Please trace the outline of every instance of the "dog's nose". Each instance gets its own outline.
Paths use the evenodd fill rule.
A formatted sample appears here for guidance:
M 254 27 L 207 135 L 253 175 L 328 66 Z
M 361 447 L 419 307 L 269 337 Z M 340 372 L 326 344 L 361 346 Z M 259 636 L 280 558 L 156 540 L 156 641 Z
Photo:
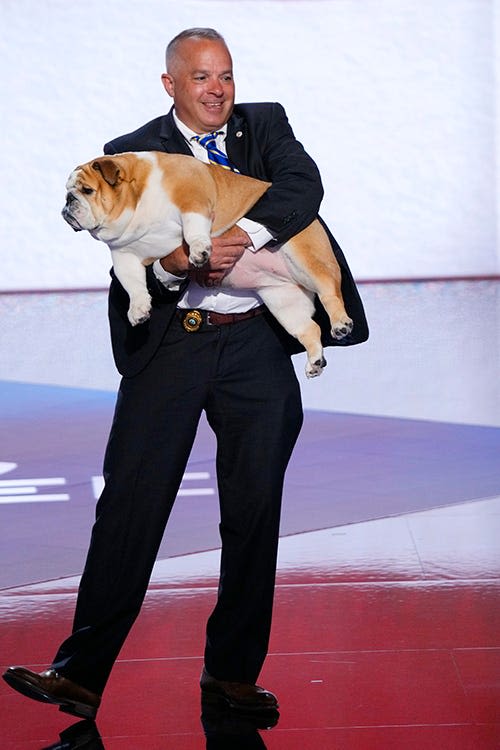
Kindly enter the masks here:
M 72 193 L 67 193 L 66 200 L 66 205 L 69 206 L 73 202 L 77 199 L 76 198 Z

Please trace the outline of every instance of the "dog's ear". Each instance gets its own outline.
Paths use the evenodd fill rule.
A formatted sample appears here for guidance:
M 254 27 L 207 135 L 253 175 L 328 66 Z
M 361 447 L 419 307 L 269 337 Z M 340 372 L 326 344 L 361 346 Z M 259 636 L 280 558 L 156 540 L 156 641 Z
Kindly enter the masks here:
M 115 161 L 111 158 L 101 158 L 103 159 L 95 160 L 92 164 L 92 168 L 97 171 L 101 172 L 104 179 L 110 186 L 115 187 L 119 180 L 120 170 Z

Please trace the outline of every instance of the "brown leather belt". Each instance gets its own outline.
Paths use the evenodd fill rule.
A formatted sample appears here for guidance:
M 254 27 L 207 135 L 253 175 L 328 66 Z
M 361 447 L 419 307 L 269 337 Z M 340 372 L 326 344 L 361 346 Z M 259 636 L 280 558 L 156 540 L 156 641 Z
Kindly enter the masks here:
M 210 311 L 194 309 L 186 310 L 178 308 L 175 312 L 181 321 L 184 328 L 187 332 L 195 332 L 199 330 L 202 325 L 213 325 L 217 326 L 231 324 L 239 322 L 258 316 L 264 312 L 266 306 L 262 305 L 244 312 L 238 313 L 222 313 Z

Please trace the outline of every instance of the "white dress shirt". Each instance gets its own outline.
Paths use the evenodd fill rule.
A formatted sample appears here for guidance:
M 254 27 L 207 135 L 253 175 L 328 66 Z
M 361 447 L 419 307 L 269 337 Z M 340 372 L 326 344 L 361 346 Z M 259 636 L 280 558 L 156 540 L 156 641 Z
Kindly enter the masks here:
M 196 308 L 224 313 L 243 312 L 262 304 L 260 297 L 252 290 L 224 290 L 219 287 L 202 287 L 192 280 L 178 302 L 178 307 L 185 309 Z M 264 226 L 244 217 L 238 221 L 237 225 L 249 235 L 253 246 L 251 250 L 255 252 L 265 245 L 273 238 L 271 234 Z M 179 120 L 174 111 L 173 116 L 177 127 L 186 140 L 194 156 L 205 163 L 209 163 L 208 151 L 194 139 L 198 135 Z M 178 289 L 181 283 L 187 276 L 179 277 L 167 272 L 158 260 L 152 265 L 155 276 L 168 288 L 172 290 Z M 226 154 L 225 142 L 227 130 L 227 124 L 220 128 L 221 134 L 217 136 L 217 147 Z

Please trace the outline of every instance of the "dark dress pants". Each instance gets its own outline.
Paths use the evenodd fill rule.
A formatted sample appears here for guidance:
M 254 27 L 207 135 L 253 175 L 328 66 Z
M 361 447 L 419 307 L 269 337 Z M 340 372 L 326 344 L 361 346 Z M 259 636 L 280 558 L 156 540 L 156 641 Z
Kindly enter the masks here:
M 79 590 L 72 635 L 61 646 L 52 664 L 61 674 L 100 694 L 121 648 L 142 604 L 164 530 L 183 476 L 203 409 L 218 441 L 216 461 L 221 520 L 221 575 L 216 606 L 208 621 L 205 654 L 206 669 L 217 679 L 255 682 L 266 656 L 270 631 L 282 490 L 285 470 L 302 423 L 300 392 L 291 361 L 264 315 L 224 326 L 204 326 L 197 332 L 187 334 L 176 316 L 156 356 L 138 376 L 122 379 L 104 463 L 105 488 L 98 502 L 88 555 Z

